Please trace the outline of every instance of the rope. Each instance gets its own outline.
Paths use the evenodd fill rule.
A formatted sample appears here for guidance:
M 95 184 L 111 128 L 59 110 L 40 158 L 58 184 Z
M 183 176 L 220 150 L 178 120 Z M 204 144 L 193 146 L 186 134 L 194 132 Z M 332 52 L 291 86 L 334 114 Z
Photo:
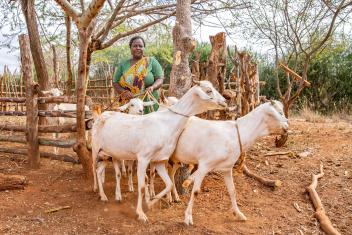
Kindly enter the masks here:
M 118 103 L 119 100 L 121 96 L 120 94 L 119 96 L 115 97 L 113 102 L 101 111 L 103 112 L 111 108 L 114 104 Z M 145 98 L 146 94 L 146 92 L 141 92 L 143 93 L 140 93 L 133 95 L 133 98 L 136 98 L 142 95 L 144 95 L 142 99 L 143 100 Z
M 160 106 L 161 106 L 176 114 L 183 116 L 188 118 L 192 116 L 189 115 L 186 115 L 173 110 L 168 106 L 164 105 L 159 103 L 153 95 L 151 95 L 149 91 L 145 92 L 148 94 L 148 98 L 152 99 L 155 102 Z
M 174 113 L 188 118 L 192 116 L 188 115 L 186 115 L 173 110 L 170 107 L 160 103 L 158 101 L 151 93 L 150 91 L 147 91 L 140 93 L 133 96 L 135 98 L 139 97 L 139 96 L 143 95 L 142 100 L 144 100 L 147 96 L 150 102 L 151 99 L 153 101 L 160 106 L 165 108 Z M 120 96 L 119 97 L 115 99 L 115 101 L 111 103 L 108 107 L 103 110 L 104 111 L 105 111 L 110 108 L 119 100 Z M 149 108 L 150 109 L 151 109 L 153 113 L 155 111 L 153 105 L 149 106 Z
M 247 153 L 243 152 L 243 149 L 241 139 L 239 131 L 239 128 L 237 122 L 235 123 L 237 135 L 238 136 L 238 140 L 240 147 L 240 156 L 238 161 L 236 162 L 239 162 L 235 165 L 237 165 L 236 170 L 237 172 L 241 173 L 243 172 L 243 168 L 245 163 L 246 154 Z

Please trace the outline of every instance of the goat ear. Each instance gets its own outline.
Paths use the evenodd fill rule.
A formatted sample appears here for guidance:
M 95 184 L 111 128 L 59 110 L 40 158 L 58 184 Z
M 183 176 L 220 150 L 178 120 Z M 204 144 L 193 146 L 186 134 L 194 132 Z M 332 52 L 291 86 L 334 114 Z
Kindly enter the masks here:
M 129 106 L 129 103 L 126 103 L 126 104 L 119 107 L 118 106 L 118 110 L 122 111 L 122 112 L 126 110 Z
M 195 75 L 192 74 L 191 79 L 192 77 L 192 85 L 200 85 L 200 81 L 194 79 Z
M 41 92 L 43 95 L 52 94 L 52 92 L 50 91 L 41 91 Z
M 143 102 L 143 106 L 151 106 L 155 104 L 155 102 L 153 101 L 149 101 L 147 102 Z
M 230 112 L 236 111 L 238 108 L 237 104 L 236 106 L 229 107 L 225 110 L 228 110 Z

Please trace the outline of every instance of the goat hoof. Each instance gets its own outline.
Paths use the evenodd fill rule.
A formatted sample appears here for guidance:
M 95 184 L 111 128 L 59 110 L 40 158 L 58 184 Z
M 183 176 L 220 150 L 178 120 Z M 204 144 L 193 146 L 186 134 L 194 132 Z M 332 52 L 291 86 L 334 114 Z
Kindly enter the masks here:
M 144 214 L 139 214 L 138 216 L 138 220 L 144 223 L 147 223 L 148 221 L 148 220 L 147 216 L 143 213 Z
M 174 201 L 176 203 L 180 203 L 181 202 L 180 198 L 175 198 Z
M 192 180 L 188 179 L 184 181 L 182 185 L 183 188 L 188 188 L 191 183 L 191 181 Z
M 117 203 L 121 203 L 122 199 L 123 198 L 115 198 L 115 200 Z
M 189 226 L 192 225 L 193 225 L 193 219 L 191 215 L 189 215 L 185 217 L 185 219 L 184 223 Z
M 247 220 L 246 216 L 242 213 L 240 212 L 236 214 L 234 211 L 235 218 L 240 221 L 246 221 Z
M 105 196 L 101 196 L 100 199 L 102 202 L 108 202 L 108 198 Z

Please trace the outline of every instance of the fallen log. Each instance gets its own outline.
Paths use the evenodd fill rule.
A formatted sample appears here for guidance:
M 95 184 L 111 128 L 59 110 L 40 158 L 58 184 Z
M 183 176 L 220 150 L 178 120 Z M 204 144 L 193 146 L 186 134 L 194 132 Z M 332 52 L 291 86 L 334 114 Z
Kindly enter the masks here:
M 316 189 L 318 181 L 318 179 L 324 177 L 323 166 L 321 163 L 320 168 L 320 172 L 318 175 L 312 174 L 312 182 L 306 189 L 316 210 L 315 215 L 315 216 L 319 221 L 322 229 L 326 234 L 331 235 L 340 235 L 340 234 L 333 226 L 329 218 L 326 214 L 323 205 L 319 196 L 315 189 Z
M 20 189 L 24 189 L 24 186 L 28 184 L 28 181 L 26 177 L 25 176 L 17 175 L 7 175 L 0 173 L 0 191 L 7 190 Z
M 79 164 L 80 162 L 72 156 L 67 154 L 57 154 L 46 152 L 40 152 L 40 157 L 43 158 L 48 158 L 48 159 L 61 161 L 74 163 L 75 164 Z M 0 148 L 0 152 L 7 153 L 25 155 L 27 155 L 27 150 L 25 149 L 14 149 L 4 148 Z
M 266 186 L 275 187 L 273 188 L 280 187 L 282 185 L 282 181 L 278 180 L 273 180 L 264 178 L 252 172 L 248 169 L 246 165 L 245 166 L 244 164 L 243 169 L 244 174 L 258 181 L 264 185 Z

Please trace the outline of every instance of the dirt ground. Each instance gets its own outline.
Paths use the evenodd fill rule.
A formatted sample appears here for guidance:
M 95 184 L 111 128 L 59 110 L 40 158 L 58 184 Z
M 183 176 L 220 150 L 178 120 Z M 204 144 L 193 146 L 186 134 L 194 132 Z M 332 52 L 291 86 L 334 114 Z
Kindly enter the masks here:
M 282 187 L 273 190 L 244 175 L 234 175 L 238 203 L 241 210 L 249 219 L 245 222 L 235 221 L 230 209 L 230 200 L 220 174 L 209 174 L 203 183 L 202 190 L 195 203 L 193 211 L 194 226 L 187 226 L 183 224 L 184 215 L 189 195 L 182 195 L 182 202 L 169 206 L 163 202 L 146 212 L 150 222 L 144 224 L 136 220 L 135 209 L 137 194 L 128 192 L 127 179 L 122 180 L 123 201 L 119 203 L 114 201 L 114 182 L 112 166 L 108 168 L 105 189 L 110 202 L 106 203 L 100 202 L 97 193 L 92 192 L 92 182 L 84 181 L 81 166 L 51 160 L 43 159 L 39 170 L 27 170 L 24 157 L 7 154 L 0 154 L 0 172 L 7 174 L 20 174 L 28 177 L 30 183 L 24 190 L 0 191 L 0 234 L 171 234 L 323 234 L 314 215 L 314 210 L 305 189 L 311 182 L 311 173 L 318 173 L 320 161 L 324 166 L 325 176 L 319 180 L 317 191 L 334 226 L 343 234 L 352 234 L 352 128 L 351 121 L 325 119 L 324 121 L 315 123 L 296 118 L 290 120 L 291 133 L 286 146 L 279 149 L 274 147 L 274 137 L 269 137 L 259 140 L 248 153 L 247 164 L 251 170 L 265 177 L 283 181 Z M 309 153 L 308 156 L 264 156 L 265 153 L 274 152 L 291 151 L 297 154 L 304 152 Z M 68 205 L 71 208 L 47 214 L 45 210 Z M 163 185 L 158 178 L 156 190 L 160 190 Z M 295 202 L 298 206 L 299 211 L 293 206 Z

